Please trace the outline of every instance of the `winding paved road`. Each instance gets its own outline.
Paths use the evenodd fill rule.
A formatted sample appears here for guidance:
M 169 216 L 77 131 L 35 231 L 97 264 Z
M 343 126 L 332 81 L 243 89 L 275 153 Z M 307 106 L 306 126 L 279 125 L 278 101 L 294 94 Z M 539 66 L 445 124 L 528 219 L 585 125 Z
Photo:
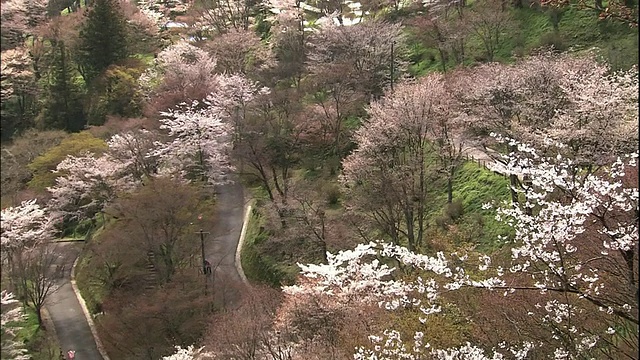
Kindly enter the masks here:
M 240 289 L 244 286 L 235 264 L 235 255 L 243 223 L 245 205 L 243 187 L 237 179 L 233 183 L 220 186 L 216 188 L 217 195 L 216 200 L 216 211 L 215 218 L 210 227 L 203 230 L 211 232 L 205 238 L 205 257 L 211 262 L 214 274 L 210 279 L 209 285 L 214 285 L 217 303 L 226 306 L 236 303 L 240 295 Z
M 50 244 L 58 256 L 55 262 L 56 266 L 64 267 L 64 272 L 62 278 L 58 280 L 57 288 L 48 298 L 46 308 L 54 325 L 61 348 L 65 354 L 71 349 L 75 350 L 75 360 L 99 360 L 103 358 L 98 350 L 88 323 L 82 308 L 75 294 L 71 284 L 71 272 L 74 262 L 84 246 L 84 242 L 75 241 Z
M 214 275 L 209 277 L 208 288 L 215 288 L 215 297 L 218 305 L 228 307 L 237 304 L 240 296 L 240 291 L 244 285 L 236 267 L 235 256 L 242 227 L 245 207 L 243 189 L 239 181 L 221 186 L 216 189 L 217 193 L 216 213 L 215 220 L 202 230 L 210 232 L 205 238 L 205 256 L 211 263 L 214 269 Z M 75 350 L 75 360 L 98 360 L 103 359 L 99 351 L 82 307 L 73 289 L 71 282 L 71 273 L 73 265 L 84 246 L 84 242 L 61 242 L 52 244 L 58 257 L 55 262 L 56 266 L 63 267 L 63 276 L 58 281 L 57 288 L 49 297 L 46 308 L 54 325 L 60 345 L 64 353 L 71 349 Z

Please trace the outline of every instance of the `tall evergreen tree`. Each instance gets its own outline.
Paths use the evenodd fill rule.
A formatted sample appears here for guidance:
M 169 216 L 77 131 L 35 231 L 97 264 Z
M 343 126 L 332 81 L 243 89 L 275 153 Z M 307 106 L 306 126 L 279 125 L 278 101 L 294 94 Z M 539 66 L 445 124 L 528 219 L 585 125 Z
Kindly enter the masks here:
M 88 84 L 105 70 L 108 66 L 128 57 L 129 53 L 128 40 L 128 25 L 118 0 L 94 0 L 86 14 L 86 18 L 80 32 L 79 58 L 78 60 L 83 77 Z
M 63 41 L 54 42 L 53 49 L 53 59 L 52 66 L 50 71 L 43 112 L 44 127 L 62 129 L 74 132 L 83 129 L 86 122 L 81 99 L 81 95 L 79 86 L 74 79 L 74 68 L 69 55 L 69 52 Z

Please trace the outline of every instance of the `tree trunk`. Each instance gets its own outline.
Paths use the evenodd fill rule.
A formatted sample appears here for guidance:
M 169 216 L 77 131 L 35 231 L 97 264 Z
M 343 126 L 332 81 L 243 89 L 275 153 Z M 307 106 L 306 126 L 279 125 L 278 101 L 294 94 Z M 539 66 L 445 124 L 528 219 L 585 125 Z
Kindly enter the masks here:
M 532 213 L 533 209 L 532 206 L 528 206 L 527 203 L 528 203 L 526 195 L 525 196 L 525 214 L 529 216 L 531 216 L 534 214 Z M 531 187 L 532 186 L 532 182 L 528 175 L 524 175 L 523 181 L 524 183 L 524 187 L 527 188 Z
M 440 47 L 438 47 L 438 51 L 440 56 L 441 61 L 441 65 L 443 73 L 446 73 L 446 56 L 443 49 Z
M 559 10 L 555 9 L 551 9 L 550 11 L 550 15 L 551 21 L 555 33 L 559 32 L 559 20 L 560 22 Z
M 44 329 L 45 327 L 42 315 L 42 306 L 40 305 L 36 305 L 35 308 L 36 316 L 37 314 L 38 324 L 40 329 Z
M 447 203 L 451 205 L 453 197 L 452 192 L 452 182 L 453 182 L 452 178 L 453 174 L 450 174 L 450 175 L 447 180 Z
M 518 184 L 518 179 L 516 174 L 510 174 L 509 176 L 510 182 L 511 188 L 510 186 L 510 191 L 511 195 L 512 205 L 514 205 L 518 204 L 518 194 L 515 189 L 517 188 Z

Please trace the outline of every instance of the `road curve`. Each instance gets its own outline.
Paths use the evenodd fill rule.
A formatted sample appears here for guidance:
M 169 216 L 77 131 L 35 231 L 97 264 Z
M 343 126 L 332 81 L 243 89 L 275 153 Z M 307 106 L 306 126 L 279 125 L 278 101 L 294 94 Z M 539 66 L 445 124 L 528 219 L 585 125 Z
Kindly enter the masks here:
M 54 325 L 60 346 L 65 355 L 68 350 L 75 350 L 75 359 L 82 360 L 99 360 L 103 359 L 98 349 L 84 312 L 71 284 L 71 273 L 73 265 L 84 246 L 84 242 L 75 241 L 73 242 L 62 242 L 50 244 L 57 255 L 55 265 L 63 269 L 63 275 L 56 284 L 57 288 L 48 298 L 46 308 Z
M 244 285 L 235 263 L 237 247 L 243 224 L 245 204 L 243 188 L 239 181 L 217 187 L 216 212 L 214 220 L 203 227 L 204 232 L 210 232 L 205 237 L 205 256 L 211 263 L 215 274 L 209 277 L 208 285 L 209 289 L 215 288 L 215 297 L 218 304 L 227 307 L 231 307 L 239 302 L 240 290 Z M 64 269 L 63 275 L 56 284 L 57 288 L 49 297 L 46 307 L 55 328 L 61 348 L 66 355 L 68 350 L 75 350 L 75 359 L 88 360 L 100 360 L 104 359 L 100 354 L 84 312 L 71 284 L 71 274 L 73 265 L 83 248 L 85 242 L 60 242 L 49 245 L 54 246 L 57 257 L 55 265 Z
M 205 257 L 211 262 L 214 275 L 210 277 L 209 286 L 215 288 L 216 299 L 218 303 L 227 306 L 237 303 L 239 296 L 239 290 L 244 286 L 240 275 L 235 264 L 236 252 L 243 224 L 245 202 L 243 188 L 239 180 L 235 179 L 233 183 L 223 185 L 216 187 L 216 206 L 215 217 L 208 227 L 202 230 L 210 232 L 205 238 Z

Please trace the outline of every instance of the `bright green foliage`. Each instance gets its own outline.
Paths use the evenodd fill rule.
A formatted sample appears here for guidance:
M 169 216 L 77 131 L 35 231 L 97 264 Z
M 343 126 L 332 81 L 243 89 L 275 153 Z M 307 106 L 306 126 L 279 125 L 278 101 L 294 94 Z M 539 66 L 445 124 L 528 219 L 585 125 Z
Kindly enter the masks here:
M 33 178 L 29 181 L 28 186 L 33 189 L 38 190 L 43 190 L 55 184 L 55 180 L 59 174 L 51 172 L 56 170 L 57 165 L 69 155 L 78 156 L 87 151 L 97 154 L 103 153 L 107 148 L 106 142 L 94 136 L 87 132 L 73 134 L 58 145 L 50 149 L 45 153 L 39 156 L 32 162 L 28 166 L 33 173 Z
M 141 115 L 141 105 L 142 97 L 137 80 L 141 73 L 140 69 L 114 65 L 108 68 L 103 75 L 98 78 L 93 84 L 93 88 L 88 99 L 87 109 L 88 121 L 89 125 L 102 125 L 105 120 L 105 116 L 111 114 L 116 114 L 125 117 L 135 117 Z
M 79 62 L 83 69 L 83 75 L 88 85 L 98 76 L 111 65 L 128 57 L 130 54 L 128 47 L 129 41 L 128 37 L 129 35 L 127 22 L 117 0 L 96 0 L 91 6 L 86 14 L 86 18 L 80 31 L 80 42 L 79 49 L 80 51 Z
M 63 42 L 59 41 L 53 47 L 53 63 L 49 73 L 49 82 L 45 87 L 46 94 L 40 120 L 46 128 L 62 129 L 73 132 L 79 131 L 83 129 L 86 123 L 81 101 L 81 91 L 80 86 L 76 81 L 76 72 L 72 63 L 68 50 Z
M 446 205 L 446 197 L 444 193 L 433 202 L 442 205 L 431 207 L 434 211 L 431 218 L 439 227 L 443 223 L 447 225 L 453 223 L 459 230 L 454 237 L 458 243 L 466 242 L 478 246 L 480 251 L 490 251 L 500 246 L 499 236 L 508 237 L 511 229 L 503 223 L 499 222 L 495 219 L 495 210 L 482 208 L 482 204 L 506 201 L 510 198 L 509 181 L 507 177 L 497 174 L 473 162 L 466 162 L 456 174 L 453 184 L 453 197 L 462 204 L 461 214 Z
M 298 269 L 292 264 L 287 264 L 276 261 L 274 256 L 264 249 L 268 244 L 268 240 L 269 234 L 264 229 L 263 225 L 265 220 L 255 209 L 251 214 L 248 222 L 246 236 L 241 255 L 241 260 L 244 273 L 250 281 L 266 284 L 276 288 L 284 284 L 291 284 L 294 280 Z

